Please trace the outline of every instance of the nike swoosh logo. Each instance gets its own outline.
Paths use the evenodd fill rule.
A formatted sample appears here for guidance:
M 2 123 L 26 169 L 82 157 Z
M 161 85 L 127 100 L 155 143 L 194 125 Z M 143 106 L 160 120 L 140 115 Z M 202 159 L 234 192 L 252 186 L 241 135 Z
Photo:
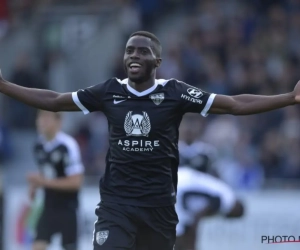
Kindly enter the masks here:
M 126 101 L 126 99 L 117 101 L 117 100 L 114 99 L 114 102 L 112 103 L 116 104 Z

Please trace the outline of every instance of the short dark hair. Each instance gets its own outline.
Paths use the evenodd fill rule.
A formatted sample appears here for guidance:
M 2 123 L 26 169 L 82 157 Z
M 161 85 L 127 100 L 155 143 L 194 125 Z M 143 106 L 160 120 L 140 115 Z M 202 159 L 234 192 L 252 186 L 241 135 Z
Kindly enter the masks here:
M 152 33 L 145 31 L 139 31 L 132 33 L 129 38 L 136 36 L 141 36 L 145 37 L 150 38 L 154 46 L 152 46 L 153 49 L 155 54 L 157 57 L 161 57 L 162 49 L 161 43 L 160 42 L 156 35 L 155 35 Z

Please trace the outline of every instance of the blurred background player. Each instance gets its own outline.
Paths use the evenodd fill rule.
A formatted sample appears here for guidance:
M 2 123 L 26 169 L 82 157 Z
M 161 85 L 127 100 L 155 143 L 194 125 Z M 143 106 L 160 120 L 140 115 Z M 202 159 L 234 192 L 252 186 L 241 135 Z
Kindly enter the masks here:
M 183 120 L 181 128 L 181 139 L 179 143 L 180 163 L 178 173 L 178 184 L 176 210 L 179 218 L 179 222 L 177 226 L 177 233 L 176 250 L 195 250 L 196 248 L 198 225 L 202 218 L 217 214 L 221 214 L 227 218 L 238 218 L 244 215 L 244 206 L 236 196 L 231 188 L 223 181 L 216 177 L 217 173 L 213 166 L 217 156 L 217 150 L 211 145 L 198 140 L 199 134 L 199 126 L 189 127 L 185 121 L 194 116 L 188 116 L 188 118 Z
M 42 188 L 44 191 L 44 199 L 43 210 L 37 224 L 36 231 L 36 236 L 33 245 L 33 250 L 45 250 L 50 242 L 53 235 L 59 233 L 62 235 L 62 245 L 65 250 L 77 250 L 77 223 L 78 193 L 82 183 L 83 178 L 84 168 L 81 162 L 81 157 L 79 147 L 75 139 L 61 131 L 61 124 L 62 118 L 60 113 L 56 113 L 45 111 L 39 111 L 36 120 L 37 129 L 40 135 L 34 147 L 34 156 L 39 168 L 39 173 L 33 174 L 29 174 L 27 178 L 30 185 L 30 198 L 34 198 L 37 188 Z

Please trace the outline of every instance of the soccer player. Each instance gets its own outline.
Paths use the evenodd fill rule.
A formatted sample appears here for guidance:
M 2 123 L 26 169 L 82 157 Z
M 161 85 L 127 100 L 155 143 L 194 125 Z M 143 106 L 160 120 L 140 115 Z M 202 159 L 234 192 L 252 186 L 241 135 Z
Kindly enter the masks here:
M 156 249 L 172 250 L 174 246 L 176 237 L 176 227 L 178 220 L 175 208 L 177 181 L 178 153 L 178 128 L 183 115 L 188 112 L 199 113 L 204 117 L 210 114 L 250 115 L 289 106 L 300 102 L 300 83 L 289 93 L 271 96 L 245 95 L 230 96 L 208 93 L 175 79 L 163 80 L 156 80 L 156 71 L 162 61 L 161 57 L 162 47 L 156 36 L 151 33 L 140 31 L 132 34 L 127 42 L 124 54 L 124 65 L 128 78 L 123 80 L 112 78 L 102 83 L 71 93 L 59 93 L 48 90 L 33 89 L 22 87 L 0 78 L 0 92 L 36 108 L 53 111 L 76 111 L 81 110 L 85 114 L 101 110 L 107 117 L 109 126 L 109 148 L 106 160 L 106 171 L 100 182 L 101 202 L 95 211 L 99 219 L 95 222 L 94 244 L 94 250 L 135 249 L 158 250 Z
M 40 135 L 34 147 L 34 155 L 39 168 L 39 174 L 29 174 L 28 179 L 30 186 L 30 195 L 33 199 L 37 188 L 42 188 L 44 191 L 44 199 L 43 210 L 37 224 L 36 235 L 33 245 L 33 250 L 46 250 L 51 238 L 55 234 L 60 233 L 62 237 L 62 245 L 65 250 L 77 250 L 77 220 L 78 194 L 83 178 L 84 167 L 81 162 L 79 146 L 73 137 L 60 131 L 61 125 L 61 114 L 42 110 L 38 112 L 36 121 L 37 129 Z
M 196 249 L 197 231 L 198 225 L 202 218 L 213 215 L 218 213 L 223 215 L 227 218 L 238 218 L 242 216 L 244 212 L 244 208 L 242 203 L 236 196 L 231 188 L 219 179 L 209 174 L 214 163 L 213 162 L 216 157 L 216 149 L 209 144 L 198 141 L 196 141 L 194 135 L 194 140 L 189 142 L 187 141 L 179 141 L 180 165 L 178 172 L 178 187 L 176 209 L 179 218 L 179 222 L 177 226 L 177 235 L 176 250 L 192 250 Z

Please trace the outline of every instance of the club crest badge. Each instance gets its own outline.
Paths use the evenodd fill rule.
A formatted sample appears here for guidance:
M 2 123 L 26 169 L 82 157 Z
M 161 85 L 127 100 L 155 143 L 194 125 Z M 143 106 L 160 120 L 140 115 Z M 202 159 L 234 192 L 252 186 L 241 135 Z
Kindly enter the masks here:
M 149 133 L 150 133 L 151 127 L 150 119 L 147 113 L 145 112 L 144 112 L 141 114 L 133 114 L 133 111 L 129 111 L 126 116 L 124 124 L 124 128 L 127 136 L 144 136 L 148 137 Z
M 96 233 L 96 241 L 99 245 L 103 245 L 107 239 L 109 235 L 109 230 L 103 230 L 105 231 L 100 231 Z
M 156 93 L 158 94 L 154 94 L 150 95 L 150 99 L 154 102 L 154 104 L 158 105 L 161 104 L 164 99 L 164 93 Z

